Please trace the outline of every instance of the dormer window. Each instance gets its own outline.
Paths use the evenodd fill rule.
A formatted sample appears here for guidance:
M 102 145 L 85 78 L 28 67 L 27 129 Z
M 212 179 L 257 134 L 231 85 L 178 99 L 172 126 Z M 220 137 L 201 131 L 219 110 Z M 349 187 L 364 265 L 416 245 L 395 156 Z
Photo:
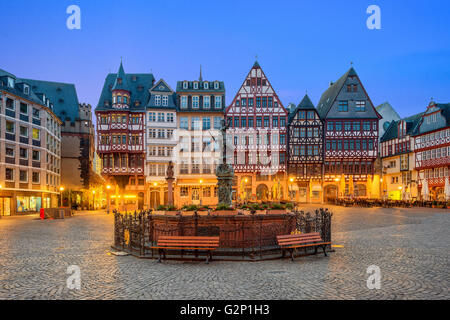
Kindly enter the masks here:
M 219 89 L 219 84 L 216 80 L 216 82 L 214 82 L 214 89 L 217 89 L 215 90 Z
M 8 77 L 7 80 L 8 87 L 13 88 L 14 88 L 14 79 L 12 77 Z
M 24 93 L 28 95 L 29 93 L 29 86 L 28 85 L 24 85 Z
M 155 95 L 155 104 L 156 106 L 160 106 L 161 104 L 161 96 L 159 95 Z
M 187 81 L 184 81 L 183 84 L 183 89 L 187 89 L 188 88 L 188 84 Z
M 204 82 L 204 89 L 207 89 L 205 90 L 209 89 L 209 83 L 208 82 Z
M 196 89 L 198 89 L 198 82 L 194 82 L 193 84 L 193 88 Z
M 104 106 L 109 106 L 109 101 L 107 100 L 104 101 Z M 115 101 L 115 97 L 113 97 L 114 102 Z
M 137 81 L 137 76 L 133 75 L 132 77 L 132 81 L 135 82 Z
M 140 101 L 138 100 L 135 101 L 135 106 L 139 106 L 140 105 Z
M 120 78 L 117 79 L 118 84 L 122 84 L 122 79 Z
M 168 97 L 167 95 L 163 95 L 162 98 L 162 105 L 164 106 L 168 106 Z

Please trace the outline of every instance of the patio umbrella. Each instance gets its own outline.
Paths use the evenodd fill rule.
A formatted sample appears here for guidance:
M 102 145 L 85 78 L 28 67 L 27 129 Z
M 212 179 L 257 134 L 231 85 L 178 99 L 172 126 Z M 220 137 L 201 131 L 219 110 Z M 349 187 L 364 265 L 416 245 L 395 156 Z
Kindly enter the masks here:
M 348 186 L 350 196 L 353 197 L 354 193 L 354 186 L 353 179 L 352 175 L 350 175 L 349 180 L 349 188 Z
M 367 178 L 366 188 L 367 192 L 367 197 L 369 200 L 372 196 L 372 186 L 373 188 L 372 184 L 373 184 L 372 180 L 372 176 L 370 175 L 368 175 Z
M 346 175 L 342 174 L 340 180 L 339 191 L 342 197 L 345 196 L 345 184 L 346 186 L 345 180 L 345 176 Z
M 450 183 L 449 181 L 450 177 L 445 177 L 445 184 L 444 191 L 445 199 L 448 201 L 450 198 Z
M 421 192 L 423 200 L 428 201 L 429 191 L 428 187 L 428 183 L 427 179 L 424 179 L 422 183 L 422 188 Z

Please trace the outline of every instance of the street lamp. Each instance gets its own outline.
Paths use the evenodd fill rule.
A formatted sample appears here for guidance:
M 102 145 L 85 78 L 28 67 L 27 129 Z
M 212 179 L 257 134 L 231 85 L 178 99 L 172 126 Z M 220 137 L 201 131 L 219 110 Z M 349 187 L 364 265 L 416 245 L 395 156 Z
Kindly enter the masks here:
M 111 185 L 108 184 L 106 187 L 107 191 L 107 214 L 111 213 L 110 212 L 110 197 L 109 190 L 111 189 Z
M 62 200 L 62 194 L 64 190 L 64 187 L 62 186 L 59 188 L 60 192 L 60 207 L 64 206 L 62 204 L 63 201 Z
M 96 191 L 94 190 L 92 191 L 93 197 L 93 210 L 95 210 L 95 195 Z

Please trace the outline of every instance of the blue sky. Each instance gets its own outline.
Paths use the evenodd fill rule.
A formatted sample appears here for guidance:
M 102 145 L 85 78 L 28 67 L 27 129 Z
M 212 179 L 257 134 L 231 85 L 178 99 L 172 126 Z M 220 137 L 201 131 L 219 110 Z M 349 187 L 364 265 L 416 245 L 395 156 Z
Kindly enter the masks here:
M 423 111 L 432 96 L 437 102 L 450 103 L 450 1 L 381 1 L 377 0 L 319 1 L 234 1 L 178 1 L 140 0 L 120 1 L 114 0 L 68 1 L 64 0 L 20 1 L 0 0 L 2 9 L 0 67 L 20 77 L 75 83 L 80 101 L 96 106 L 107 72 L 116 72 L 122 56 L 126 72 L 144 73 L 152 71 L 157 79 L 164 78 L 173 89 L 177 80 L 192 80 L 198 78 L 201 63 L 205 80 L 225 80 L 228 103 L 232 99 L 257 56 L 259 62 L 286 107 L 289 102 L 299 103 L 306 91 L 316 105 L 330 81 L 336 81 L 349 67 L 352 61 L 375 106 L 388 100 L 402 117 Z M 81 30 L 67 30 L 66 25 L 66 9 L 71 3 L 81 7 Z M 376 3 L 381 9 L 382 30 L 370 30 L 366 27 L 367 7 Z

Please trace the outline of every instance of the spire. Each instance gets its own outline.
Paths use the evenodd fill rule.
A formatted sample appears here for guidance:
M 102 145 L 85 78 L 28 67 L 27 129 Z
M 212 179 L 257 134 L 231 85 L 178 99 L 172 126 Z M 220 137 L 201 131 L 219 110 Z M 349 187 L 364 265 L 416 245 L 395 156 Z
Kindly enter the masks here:
M 202 68 L 200 64 L 200 70 L 199 81 L 202 82 L 203 81 L 202 74 Z
M 128 90 L 128 88 L 127 81 L 122 62 L 122 58 L 121 61 L 120 66 L 119 68 L 114 85 L 113 86 L 112 90 Z

